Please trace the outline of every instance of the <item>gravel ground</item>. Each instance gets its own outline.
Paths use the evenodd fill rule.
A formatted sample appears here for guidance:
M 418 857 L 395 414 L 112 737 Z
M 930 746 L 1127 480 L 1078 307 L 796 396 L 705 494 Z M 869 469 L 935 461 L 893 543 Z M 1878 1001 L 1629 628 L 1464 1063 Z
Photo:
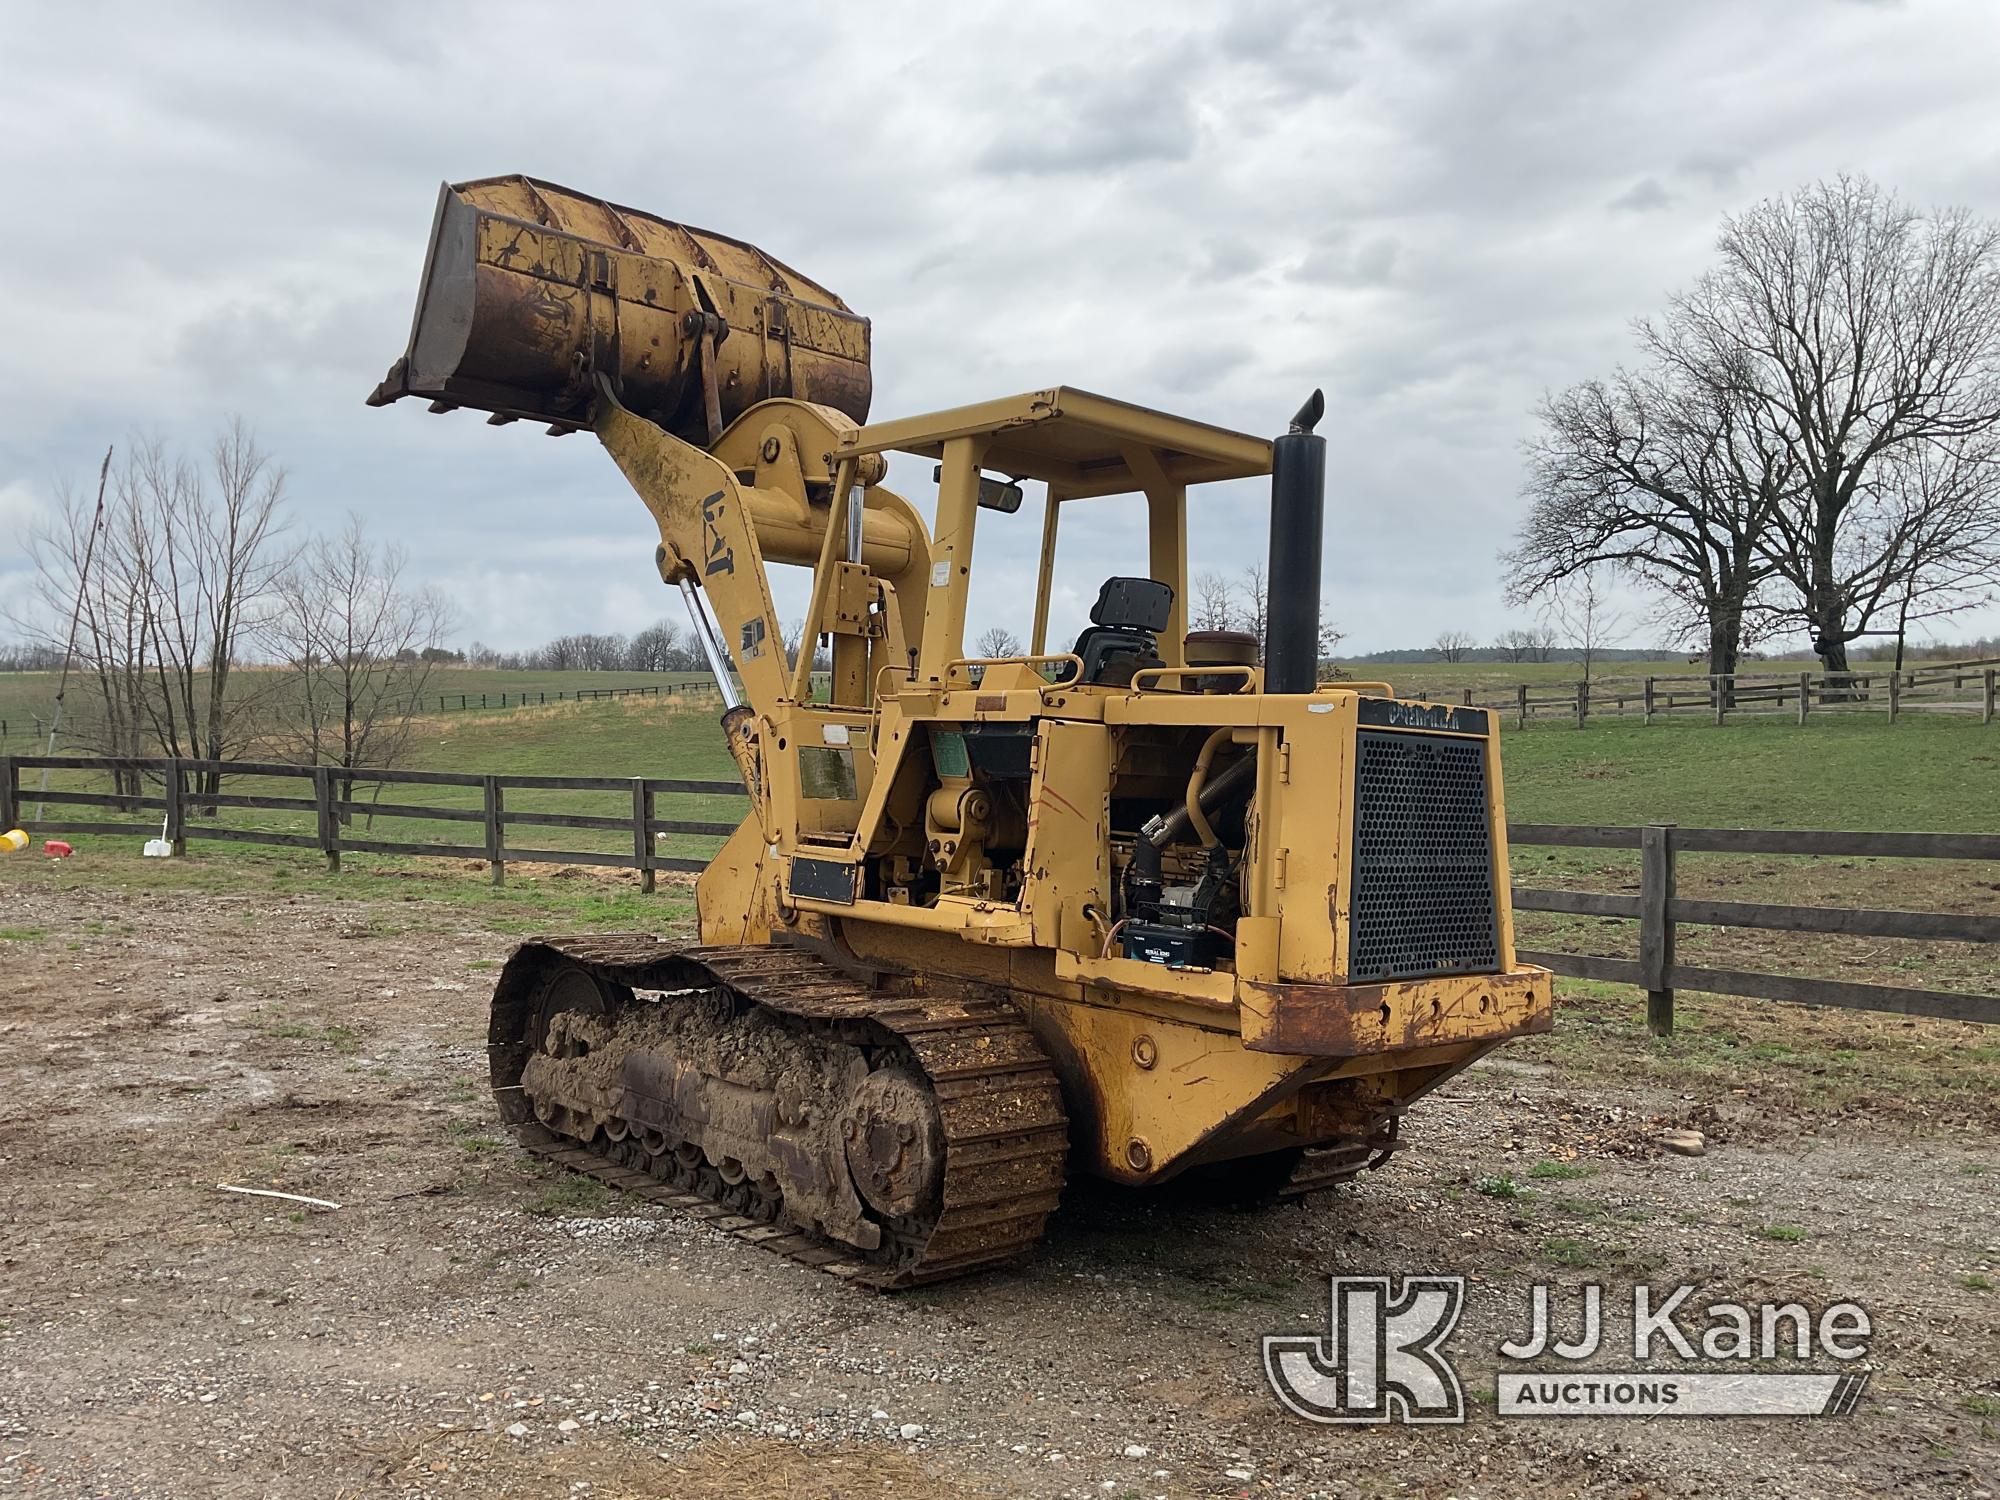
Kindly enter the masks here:
M 0 1184 L 0 1493 L 60 1496 L 828 1496 L 920 1490 L 954 1496 L 1975 1494 L 2000 1492 L 1999 1148 L 1972 1130 L 1848 1120 L 1807 1133 L 1738 1096 L 1623 1090 L 1507 1053 L 1457 1079 L 1409 1121 L 1412 1145 L 1393 1166 L 1307 1205 L 1246 1212 L 1074 1184 L 1042 1250 L 1021 1270 L 901 1296 L 861 1293 L 656 1208 L 624 1201 L 529 1161 L 498 1135 L 483 1089 L 484 994 L 509 944 L 460 908 L 417 901 L 39 890 L 0 885 Z M 1853 1417 L 1823 1421 L 1502 1421 L 1491 1413 L 1496 1344 L 1524 1325 L 1527 1283 L 1664 1284 L 1691 1280 L 1732 1298 L 1858 1299 L 1876 1318 L 1872 1386 Z M 1474 1279 L 1454 1350 L 1478 1402 L 1464 1428 L 1318 1428 L 1282 1412 L 1260 1376 L 1260 1334 L 1324 1330 L 1327 1273 L 1461 1271 Z M 1651 1145 L 1663 1124 L 1705 1128 L 1709 1153 L 1683 1159 Z M 311 1194 L 343 1205 L 332 1211 L 217 1191 L 222 1182 Z

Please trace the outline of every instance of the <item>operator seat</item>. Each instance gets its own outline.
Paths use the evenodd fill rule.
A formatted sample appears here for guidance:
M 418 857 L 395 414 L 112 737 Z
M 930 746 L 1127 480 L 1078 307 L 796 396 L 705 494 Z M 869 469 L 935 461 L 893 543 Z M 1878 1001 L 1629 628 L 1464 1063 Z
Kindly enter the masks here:
M 1082 660 L 1081 682 L 1122 686 L 1130 683 L 1135 671 L 1164 665 L 1157 653 L 1157 632 L 1167 626 L 1174 598 L 1171 586 L 1149 578 L 1113 576 L 1104 582 L 1089 615 L 1092 624 L 1079 635 L 1072 652 Z

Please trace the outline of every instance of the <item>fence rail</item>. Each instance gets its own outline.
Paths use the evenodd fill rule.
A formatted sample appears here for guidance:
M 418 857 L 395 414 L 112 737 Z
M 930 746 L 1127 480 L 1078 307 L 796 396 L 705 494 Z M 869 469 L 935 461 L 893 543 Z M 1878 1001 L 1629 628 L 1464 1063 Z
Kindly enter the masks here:
M 69 833 L 162 836 L 182 855 L 190 837 L 317 850 L 335 872 L 345 852 L 484 860 L 496 885 L 511 861 L 635 868 L 650 892 L 656 871 L 700 872 L 708 861 L 660 854 L 654 841 L 659 834 L 727 838 L 734 823 L 658 817 L 655 799 L 664 795 L 744 797 L 740 782 L 670 778 L 611 778 L 316 767 L 264 762 L 0 756 L 0 831 L 19 826 L 40 835 Z M 1673 826 L 1544 825 L 1510 824 L 1510 845 L 1640 851 L 1641 887 L 1637 894 L 1513 887 L 1514 910 L 1638 921 L 1639 943 L 1636 957 L 1521 949 L 1518 956 L 1565 976 L 1635 985 L 1648 993 L 1648 1025 L 1658 1034 L 1672 1034 L 1677 989 L 2000 1025 L 2000 997 L 1687 965 L 1675 960 L 1676 932 L 1681 925 L 1990 944 L 2000 943 L 2000 916 L 1683 899 L 1676 890 L 1676 861 L 1684 853 L 2000 861 L 2000 834 L 1715 829 Z M 630 796 L 629 816 L 508 809 L 511 790 L 614 793 Z M 480 841 L 446 844 L 355 836 L 349 820 L 356 816 L 439 821 Z M 524 827 L 630 834 L 629 850 L 589 851 L 515 846 L 507 832 Z M 359 799 L 353 789 L 359 785 L 477 788 L 477 809 Z M 106 773 L 131 778 L 128 791 L 23 790 L 21 772 L 41 769 Z M 311 835 L 202 822 L 200 814 L 226 808 L 313 813 Z M 161 824 L 23 817 L 29 801 L 69 808 L 159 812 Z M 222 776 L 310 781 L 310 797 L 224 792 L 208 781 Z M 143 791 L 146 779 L 158 781 L 158 793 Z
M 1981 659 L 1904 668 L 1862 668 L 1843 673 L 1804 671 L 1716 675 L 1686 674 L 1594 678 L 1568 683 L 1520 683 L 1498 693 L 1469 687 L 1450 692 L 1417 689 L 1412 695 L 1428 701 L 1487 708 L 1512 717 L 1518 728 L 1560 721 L 1582 728 L 1591 718 L 1636 717 L 1644 723 L 1699 716 L 1720 725 L 1731 719 L 1780 716 L 1804 725 L 1813 714 L 1883 713 L 1893 723 L 1908 711 L 1978 715 L 1982 724 L 1994 723 L 2000 659 Z
M 661 854 L 654 843 L 658 834 L 727 838 L 737 824 L 657 816 L 656 799 L 663 795 L 744 796 L 740 783 L 672 778 L 619 778 L 466 773 L 167 758 L 136 759 L 75 756 L 0 756 L 0 831 L 18 826 L 36 834 L 97 834 L 163 838 L 182 856 L 190 838 L 317 850 L 335 873 L 345 852 L 485 860 L 494 885 L 502 884 L 507 863 L 553 863 L 631 868 L 640 871 L 642 890 L 655 889 L 655 871 L 700 872 L 709 861 Z M 629 796 L 631 812 L 623 816 L 508 809 L 508 790 L 615 793 Z M 355 816 L 443 822 L 459 829 L 478 824 L 479 843 L 420 842 L 358 836 L 351 829 Z M 630 833 L 630 850 L 617 852 L 516 846 L 506 836 L 515 827 Z M 358 798 L 353 793 L 358 785 L 466 788 L 481 792 L 479 808 L 446 807 Z M 200 814 L 223 807 L 313 813 L 314 832 L 306 834 L 202 822 Z M 87 771 L 130 778 L 129 788 L 108 793 L 61 788 L 27 789 L 20 784 L 23 770 Z M 225 792 L 191 784 L 193 778 L 226 777 L 309 781 L 310 796 L 255 795 Z M 64 807 L 158 814 L 159 822 L 114 822 L 60 817 Z M 29 803 L 58 817 L 25 817 Z
M 1658 1035 L 1672 1034 L 1677 989 L 2000 1025 L 2000 997 L 1679 964 L 1674 953 L 1679 925 L 1709 925 L 1755 930 L 2000 944 L 2000 916 L 1684 899 L 1676 891 L 1676 862 L 1681 852 L 2000 861 L 2000 834 L 1709 829 L 1660 825 L 1621 827 L 1517 824 L 1509 828 L 1509 845 L 1639 850 L 1642 887 L 1637 895 L 1514 887 L 1511 902 L 1520 911 L 1638 920 L 1639 944 L 1636 958 L 1521 949 L 1520 959 L 1549 967 L 1559 975 L 1635 985 L 1648 994 L 1648 1025 Z

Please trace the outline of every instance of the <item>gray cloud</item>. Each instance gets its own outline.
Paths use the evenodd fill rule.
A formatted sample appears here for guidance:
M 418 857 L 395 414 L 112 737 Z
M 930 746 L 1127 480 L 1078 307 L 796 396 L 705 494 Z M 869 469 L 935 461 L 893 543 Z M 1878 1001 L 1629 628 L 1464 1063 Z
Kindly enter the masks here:
M 825 282 L 874 320 L 877 415 L 893 417 L 1064 381 L 1253 431 L 1274 431 L 1314 384 L 1331 400 L 1327 596 L 1359 650 L 1426 640 L 1448 625 L 1489 637 L 1508 624 L 1493 560 L 1519 516 L 1519 444 L 1535 397 L 1628 357 L 1628 325 L 1705 266 L 1720 213 L 1842 167 L 1861 167 L 1910 195 L 2000 213 L 1987 162 L 2000 148 L 1987 75 L 1993 22 L 1977 0 L 1831 9 L 1803 30 L 1778 10 L 1705 0 L 1670 7 L 1560 0 L 1250 5 L 1016 3 L 986 11 L 896 1 L 861 12 L 779 4 L 749 32 L 729 10 L 635 10 L 612 46 L 570 37 L 544 7 L 498 1 L 417 7 L 43 6 L 10 13 L 0 147 L 11 212 L 0 250 L 10 321 L 0 345 L 0 592 L 21 565 L 9 531 L 135 427 L 199 444 L 227 412 L 242 411 L 288 467 L 300 527 L 335 525 L 352 508 L 453 595 L 467 636 L 517 646 L 565 629 L 637 629 L 664 611 L 649 519 L 591 440 L 360 403 L 403 345 L 437 181 L 523 170 L 753 240 Z M 1056 634 L 1073 633 L 1102 575 L 1144 563 L 1137 507 L 1114 499 L 1065 515 Z M 1020 627 L 1036 559 L 1034 502 L 1019 517 L 983 517 L 974 621 Z M 1199 569 L 1236 570 L 1263 551 L 1263 494 L 1241 484 L 1195 494 L 1190 548 Z M 892 478 L 928 506 L 928 465 L 898 464 Z M 1417 558 L 1449 603 L 1407 588 Z M 801 580 L 786 577 L 783 608 L 803 608 Z
M 984 171 L 1003 174 L 1057 174 L 1103 172 L 1142 164 L 1186 162 L 1195 152 L 1200 132 L 1194 101 L 1184 84 L 1194 66 L 1194 56 L 1186 47 L 1172 45 L 1126 58 L 1113 70 L 1087 66 L 1059 69 L 1036 79 L 1029 90 L 1007 94 L 1006 130 L 979 152 L 974 164 Z
M 1692 152 L 1681 158 L 1676 167 L 1677 171 L 1684 175 L 1699 178 L 1712 188 L 1721 189 L 1732 188 L 1741 180 L 1748 165 L 1746 158 L 1738 153 L 1712 149 Z
M 1649 213 L 1667 208 L 1675 199 L 1655 178 L 1649 176 L 1638 180 L 1611 201 L 1609 207 L 1615 211 L 1641 213 Z
M 1374 286 L 1387 282 L 1394 272 L 1401 247 L 1395 237 L 1375 234 L 1355 244 L 1345 233 L 1337 233 L 1308 252 L 1291 273 L 1295 280 L 1325 286 Z

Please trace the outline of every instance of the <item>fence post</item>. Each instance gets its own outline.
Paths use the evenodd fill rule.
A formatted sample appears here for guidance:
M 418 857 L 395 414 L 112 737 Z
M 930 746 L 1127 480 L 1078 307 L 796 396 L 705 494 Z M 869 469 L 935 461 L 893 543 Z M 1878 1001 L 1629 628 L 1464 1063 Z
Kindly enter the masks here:
M 0 757 L 0 834 L 14 829 L 19 825 L 18 760 L 13 756 Z M 1987 676 L 1989 705 L 1990 709 L 1992 676 L 1990 671 Z
M 653 794 L 643 778 L 634 778 L 632 785 L 633 827 L 634 851 L 640 873 L 640 888 L 642 893 L 650 894 L 655 890 L 656 876 L 652 864 L 652 841 L 649 827 L 653 814 Z
M 1799 675 L 1798 685 L 1799 699 L 1797 714 L 1797 720 L 1800 725 L 1806 724 L 1809 710 L 1811 687 L 1810 671 L 1802 671 Z
M 325 860 L 326 874 L 335 875 L 340 873 L 339 823 L 334 808 L 334 768 L 322 765 L 312 767 L 317 835 Z
M 1669 912 L 1676 884 L 1672 825 L 1648 825 L 1641 829 L 1640 964 L 1641 982 L 1647 993 L 1647 1022 L 1649 1031 L 1656 1036 L 1671 1036 L 1674 1028 L 1674 993 L 1667 980 L 1674 961 L 1675 931 Z
M 490 883 L 496 887 L 504 886 L 503 827 L 501 820 L 503 808 L 502 790 L 495 775 L 487 775 L 482 778 L 484 815 L 484 831 Z
M 1576 727 L 1582 729 L 1585 725 L 1588 714 L 1589 700 L 1589 682 L 1586 680 L 1577 682 L 1576 693 Z
M 1650 727 L 1655 713 L 1655 679 L 1650 675 L 1644 678 L 1643 690 L 1642 727 Z
M 1891 670 L 1888 682 L 1888 710 L 1889 722 L 1893 724 L 1898 720 L 1901 702 L 1902 673 L 1898 670 Z
M 181 857 L 186 855 L 185 798 L 184 772 L 180 758 L 169 758 L 166 764 L 163 783 L 164 816 L 163 821 L 163 837 L 169 844 L 173 856 Z
M 1993 722 L 1995 714 L 1996 682 L 1996 669 L 1988 667 L 1983 673 L 1982 686 L 1982 724 L 1989 725 Z
M 1517 691 L 1519 727 L 1524 729 L 1528 726 L 1530 713 L 1529 702 L 1529 687 L 1525 682 L 1518 685 Z

